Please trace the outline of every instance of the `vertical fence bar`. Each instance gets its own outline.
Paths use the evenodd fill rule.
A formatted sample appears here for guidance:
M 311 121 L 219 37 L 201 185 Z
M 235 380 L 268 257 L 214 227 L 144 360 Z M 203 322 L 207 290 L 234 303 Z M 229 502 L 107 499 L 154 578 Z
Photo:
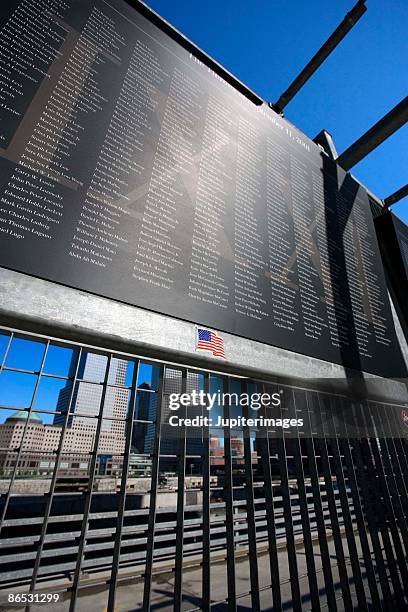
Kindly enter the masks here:
M 108 600 L 107 612 L 114 612 L 118 573 L 119 571 L 120 556 L 126 499 L 127 484 L 130 460 L 130 456 L 133 426 L 133 420 L 135 411 L 137 392 L 137 385 L 139 369 L 139 359 L 134 365 L 134 369 L 132 379 L 128 410 L 126 421 L 126 432 L 124 454 L 122 468 L 122 472 L 119 496 L 118 512 L 116 529 L 114 539 L 114 548 Z
M 69 397 L 66 414 L 65 415 L 58 447 L 57 451 L 55 464 L 49 492 L 42 526 L 39 541 L 37 547 L 36 557 L 31 580 L 29 590 L 29 592 L 33 592 L 35 588 L 41 561 L 42 554 L 44 546 L 45 538 L 47 533 L 48 523 L 52 506 L 62 452 L 71 409 L 80 362 L 82 355 L 82 348 L 80 348 L 77 356 L 74 375 L 72 378 L 72 388 Z M 30 606 L 26 606 L 26 612 L 29 612 Z
M 408 473 L 408 440 L 405 438 L 401 438 L 401 442 L 403 449 L 405 458 L 406 468 L 406 473 Z
M 236 612 L 236 594 L 235 571 L 235 549 L 234 538 L 233 489 L 232 466 L 231 441 L 230 436 L 230 429 L 226 424 L 224 427 L 224 457 L 225 469 L 224 488 L 226 517 L 226 521 L 227 563 L 228 602 L 228 609 L 232 612 Z M 230 419 L 230 410 L 229 401 L 224 401 L 224 419 Z M 229 393 L 229 380 L 223 377 L 223 393 Z
M 408 472 L 405 462 L 405 457 L 400 438 L 394 436 L 388 440 L 390 448 L 390 456 L 392 463 L 396 485 L 399 492 L 401 508 L 403 516 L 403 525 L 400 529 L 404 529 L 405 536 L 407 536 L 406 523 L 408 516 L 408 490 L 406 480 Z M 388 425 L 388 429 L 391 433 L 393 430 L 393 424 L 395 415 L 393 410 L 391 414 L 391 419 L 388 414 L 388 410 L 384 409 L 378 416 L 379 419 L 385 419 Z M 407 550 L 406 545 L 405 548 Z
M 354 510 L 356 517 L 356 521 L 364 562 L 367 579 L 373 605 L 375 610 L 381 610 L 381 602 L 377 584 L 376 574 L 375 573 L 368 539 L 366 522 L 363 513 L 363 509 L 361 497 L 354 464 L 351 452 L 351 443 L 347 436 L 347 430 L 345 420 L 346 419 L 344 400 L 340 400 L 344 403 L 341 413 L 344 417 L 338 423 L 338 430 L 337 432 L 340 436 L 339 442 L 340 450 L 344 457 L 346 466 L 348 479 L 352 496 Z
M 400 437 L 394 437 L 394 443 L 398 451 L 399 462 L 402 476 L 405 488 L 408 492 L 408 487 L 406 483 L 408 476 L 408 447 L 406 438 L 404 436 L 404 432 L 407 436 L 408 432 L 405 428 Z M 399 407 L 391 411 L 385 411 L 390 427 L 390 429 L 395 427 L 396 432 L 400 430 L 402 426 L 402 422 L 401 421 L 402 415 L 397 415 L 397 411 L 399 412 L 403 409 Z
M 273 493 L 273 481 L 271 469 L 271 461 L 269 441 L 269 427 L 266 427 L 264 435 L 260 435 L 257 441 L 262 462 L 263 468 L 264 486 L 266 517 L 268 538 L 269 558 L 271 581 L 273 604 L 273 608 L 275 612 L 280 612 L 282 609 L 282 601 L 280 587 L 280 577 L 277 547 L 277 537 L 275 520 L 275 511 Z M 268 415 L 265 406 L 261 407 L 261 415 L 266 419 Z M 269 391 L 267 387 L 263 384 L 263 393 Z
M 370 449 L 368 445 L 368 432 L 365 430 L 365 437 L 359 438 L 355 450 L 355 456 L 357 469 L 359 473 L 359 484 L 363 492 L 368 519 L 369 521 L 371 537 L 373 544 L 377 567 L 379 572 L 380 582 L 386 606 L 391 609 L 395 604 L 391 590 L 381 542 L 379 535 L 381 534 L 384 545 L 384 551 L 388 562 L 390 553 L 386 548 L 390 546 L 389 539 L 384 537 L 384 522 L 383 518 L 384 510 L 379 494 L 377 482 L 377 476 L 372 461 Z M 353 405 L 353 412 L 357 412 L 357 405 Z
M 5 365 L 8 355 L 14 336 L 14 332 L 11 332 L 9 338 L 6 349 L 3 356 L 2 360 L 0 364 L 0 375 L 3 370 L 5 366 Z
M 185 474 L 186 452 L 186 427 L 184 421 L 180 429 L 181 433 L 181 438 L 179 442 L 178 465 L 177 503 L 176 522 L 176 541 L 175 564 L 174 597 L 174 612 L 180 612 L 182 605 L 182 589 L 183 567 L 184 520 L 185 492 Z M 182 369 L 182 385 L 181 394 L 186 393 L 187 383 L 187 370 Z M 185 418 L 188 410 L 184 407 L 182 418 Z
M 243 428 L 244 440 L 244 450 L 246 502 L 247 510 L 248 540 L 249 563 L 250 571 L 251 595 L 252 610 L 255 612 L 260 612 L 260 600 L 258 571 L 257 552 L 257 540 L 255 518 L 254 491 L 252 465 L 251 436 L 250 428 L 246 424 Z M 249 410 L 247 404 L 243 408 L 243 417 L 249 419 Z M 242 383 L 241 390 L 242 393 L 248 393 L 248 387 L 247 383 Z
M 366 433 L 366 437 L 362 440 L 362 446 L 364 461 L 367 467 L 368 473 L 371 474 L 371 481 L 374 491 L 374 496 L 375 511 L 379 518 L 379 526 L 389 571 L 394 593 L 394 599 L 401 606 L 404 600 L 396 560 L 394 555 L 394 551 L 390 537 L 390 523 L 393 519 L 390 510 L 388 496 L 386 489 L 386 484 L 383 480 L 383 475 L 378 461 L 373 452 L 377 443 L 376 437 L 371 445 L 370 434 L 365 422 L 365 406 L 359 404 L 358 408 L 360 413 L 360 422 L 364 423 Z
M 320 454 L 323 473 L 333 536 L 335 547 L 340 578 L 341 588 L 345 609 L 352 610 L 352 600 L 350 591 L 349 580 L 345 560 L 338 515 L 333 487 L 332 477 L 328 451 L 326 437 L 319 437 L 317 440 L 318 447 Z M 322 436 L 324 435 L 323 420 L 321 406 L 321 400 L 320 395 L 317 395 L 316 414 L 318 418 L 319 428 Z
M 290 439 L 293 454 L 299 498 L 299 504 L 304 542 L 308 579 L 312 609 L 317 611 L 321 609 L 318 585 L 317 580 L 313 546 L 309 516 L 307 494 L 306 490 L 301 447 L 298 427 L 296 427 L 296 432 Z M 289 408 L 290 413 L 290 418 L 296 419 L 296 395 L 292 391 L 291 398 L 291 402 Z
M 380 495 L 385 505 L 386 522 L 383 528 L 383 538 L 387 543 L 386 550 L 390 573 L 394 589 L 394 594 L 401 606 L 406 606 L 403 590 L 403 583 L 408 584 L 408 575 L 405 558 L 397 526 L 396 517 L 390 494 L 388 483 L 384 470 L 379 449 L 379 442 L 377 438 L 367 440 L 367 444 L 371 447 L 370 455 L 372 459 L 377 479 L 378 487 Z M 368 407 L 365 403 L 365 408 L 364 413 L 367 420 L 372 416 L 368 414 Z M 390 540 L 391 535 L 392 544 Z M 400 578 L 402 576 L 402 583 Z
M 377 510 L 373 501 L 374 495 L 369 488 L 367 480 L 367 473 L 363 458 L 362 448 L 361 450 L 362 439 L 350 439 L 353 446 L 353 454 L 355 462 L 357 481 L 362 494 L 362 500 L 374 553 L 376 563 L 376 567 L 379 577 L 384 602 L 388 609 L 392 609 L 393 603 L 388 577 L 383 557 L 381 544 L 379 536 L 379 524 L 382 517 L 377 515 Z
M 322 567 L 325 586 L 325 593 L 328 607 L 331 612 L 337 610 L 337 605 L 331 566 L 330 552 L 328 547 L 327 532 L 325 523 L 322 499 L 317 465 L 315 448 L 313 442 L 314 426 L 315 422 L 312 418 L 313 410 L 311 410 L 312 403 L 309 393 L 306 392 L 307 411 L 309 422 L 309 429 L 311 437 L 305 439 L 306 450 L 308 461 L 316 520 L 317 531 L 322 562 Z
M 157 394 L 158 399 L 156 417 L 155 435 L 152 456 L 152 468 L 150 492 L 150 499 L 148 521 L 147 531 L 146 560 L 144 579 L 143 610 L 147 612 L 150 611 L 151 603 L 152 572 L 153 570 L 155 529 L 156 523 L 157 499 L 158 486 L 161 437 L 161 431 L 163 404 L 164 382 L 166 370 L 163 366 L 160 371 L 159 382 Z
M 339 444 L 335 427 L 333 415 L 333 409 L 338 408 L 338 399 L 334 396 L 327 407 L 327 420 L 330 432 L 332 442 L 331 446 L 333 454 L 333 465 L 338 487 L 343 520 L 345 530 L 353 576 L 359 608 L 359 612 L 367 609 L 367 604 L 355 537 L 353 523 L 350 510 L 349 502 L 344 475 L 342 459 L 339 449 Z
M 69 611 L 74 612 L 75 610 L 81 574 L 89 524 L 89 516 L 91 505 L 97 460 L 100 436 L 102 428 L 103 414 L 109 373 L 112 357 L 110 353 L 107 361 L 103 385 L 103 389 L 101 397 L 93 450 L 91 459 L 89 480 L 85 498 L 82 523 L 78 549 L 77 559 L 73 582 L 71 589 L 71 595 Z
M 287 553 L 289 569 L 289 575 L 292 598 L 292 607 L 294 612 L 301 612 L 302 607 L 301 602 L 300 586 L 299 581 L 299 574 L 297 562 L 296 545 L 294 533 L 293 522 L 290 488 L 289 484 L 288 461 L 283 427 L 277 438 L 277 444 L 279 465 L 281 481 L 282 497 L 285 522 L 285 526 L 287 549 Z M 281 406 L 281 417 L 284 418 L 283 409 Z
M 23 448 L 25 441 L 25 437 L 33 409 L 33 406 L 35 402 L 42 374 L 50 343 L 51 341 L 47 340 L 41 362 L 40 369 L 37 373 L 37 378 L 29 408 L 27 412 L 27 418 L 25 422 L 21 439 L 21 443 L 17 453 L 15 464 L 9 485 L 8 492 L 7 492 L 3 509 L 0 522 L 0 533 L 1 533 L 7 512 L 12 490 L 15 480 Z M 5 363 L 6 355 L 2 362 Z
M 202 540 L 203 544 L 202 559 L 202 608 L 205 612 L 209 612 L 211 607 L 211 588 L 210 584 L 211 572 L 211 560 L 210 556 L 211 544 L 211 538 L 210 521 L 211 521 L 210 508 L 210 433 L 208 425 L 203 425 L 203 471 L 202 490 L 203 500 L 202 523 Z M 208 397 L 209 389 L 209 373 L 204 373 L 204 389 L 205 397 Z
M 394 439 L 386 436 L 383 419 L 387 419 L 385 414 L 380 414 L 380 410 L 378 405 L 372 405 L 372 416 L 380 436 L 378 442 L 381 449 L 381 458 L 390 494 L 390 500 L 397 519 L 396 524 L 399 529 L 404 546 L 405 552 L 405 558 L 408 554 L 408 534 L 404 507 L 403 502 L 407 505 L 407 497 L 405 487 L 401 487 L 401 482 L 398 476 L 399 466 L 399 462 L 394 443 Z M 408 585 L 408 578 L 406 564 L 404 564 L 401 572 L 405 585 Z

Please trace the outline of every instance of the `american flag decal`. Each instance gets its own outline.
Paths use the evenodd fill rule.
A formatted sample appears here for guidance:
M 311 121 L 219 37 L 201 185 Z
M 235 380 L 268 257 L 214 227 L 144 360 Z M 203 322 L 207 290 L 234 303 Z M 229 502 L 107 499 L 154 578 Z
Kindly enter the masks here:
M 211 352 L 213 356 L 220 357 L 225 359 L 224 342 L 222 338 L 217 335 L 218 334 L 207 329 L 197 328 L 197 343 L 196 348 L 199 350 L 206 350 Z

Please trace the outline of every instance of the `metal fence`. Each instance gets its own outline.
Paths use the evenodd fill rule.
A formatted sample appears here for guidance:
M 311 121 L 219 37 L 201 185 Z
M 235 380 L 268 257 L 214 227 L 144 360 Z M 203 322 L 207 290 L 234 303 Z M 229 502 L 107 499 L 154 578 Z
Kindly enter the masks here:
M 408 446 L 404 435 L 389 438 L 387 426 L 397 421 L 402 407 L 362 401 L 360 416 L 368 434 L 350 437 L 349 423 L 332 418 L 331 406 L 346 403 L 349 398 L 321 391 L 231 376 L 5 329 L 0 332 L 0 460 L 1 514 L 0 593 L 60 592 L 59 610 L 77 610 L 85 601 L 90 609 L 259 610 L 401 610 L 408 609 L 407 572 Z M 289 417 L 301 418 L 309 424 L 311 434 L 249 428 L 179 427 L 175 436 L 168 427 L 169 395 L 194 390 L 233 392 L 275 391 L 284 387 L 288 402 L 279 409 Z M 219 408 L 226 419 L 238 411 L 233 401 Z M 248 407 L 242 407 L 242 416 L 248 416 Z

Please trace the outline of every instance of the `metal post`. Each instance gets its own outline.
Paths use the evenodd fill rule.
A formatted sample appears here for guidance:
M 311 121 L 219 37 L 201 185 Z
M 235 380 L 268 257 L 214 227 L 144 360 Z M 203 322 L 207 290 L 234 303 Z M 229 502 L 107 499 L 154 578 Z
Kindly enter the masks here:
M 336 597 L 332 572 L 330 554 L 327 537 L 327 532 L 324 515 L 322 495 L 320 485 L 316 453 L 313 435 L 316 435 L 315 429 L 316 419 L 312 419 L 315 415 L 315 411 L 313 411 L 313 403 L 311 399 L 311 394 L 308 392 L 305 398 L 309 424 L 310 438 L 306 437 L 305 443 L 311 482 L 312 493 L 316 519 L 316 524 L 322 563 L 322 568 L 325 586 L 325 593 L 329 610 L 335 612 L 337 609 Z
M 186 427 L 183 419 L 183 424 L 180 428 L 180 433 L 181 437 L 179 441 L 178 464 L 177 499 L 176 526 L 176 541 L 175 564 L 174 598 L 174 602 L 173 606 L 174 612 L 181 612 L 182 606 L 182 587 L 183 565 L 184 522 L 185 490 L 185 475 L 186 453 Z M 187 370 L 182 369 L 182 394 L 186 393 L 187 383 Z M 187 414 L 187 409 L 184 405 L 182 418 L 186 418 Z
M 273 480 L 271 468 L 271 460 L 269 440 L 269 428 L 266 427 L 265 435 L 259 435 L 258 444 L 263 466 L 265 503 L 268 537 L 270 570 L 273 604 L 273 609 L 277 612 L 282 611 L 282 600 L 280 588 L 280 579 L 279 564 L 277 546 L 277 536 L 275 520 L 275 511 L 273 493 Z M 261 415 L 266 419 L 267 413 L 265 406 L 261 407 Z M 262 385 L 263 393 L 267 392 L 268 387 Z
M 157 393 L 158 397 L 155 430 L 155 437 L 152 456 L 152 470 L 150 492 L 150 504 L 149 508 L 146 551 L 146 561 L 144 579 L 143 610 L 147 612 L 150 610 L 151 596 L 152 576 L 154 552 L 154 546 L 156 518 L 158 482 L 159 472 L 162 412 L 163 401 L 164 379 L 166 370 L 163 367 L 160 372 L 159 385 Z
M 21 456 L 23 453 L 23 449 L 25 442 L 25 438 L 31 416 L 38 391 L 39 386 L 49 347 L 50 341 L 48 340 L 45 345 L 43 355 L 41 361 L 40 369 L 37 373 L 36 371 L 37 377 L 29 409 L 27 410 L 27 414 L 21 439 L 21 443 L 17 453 L 14 469 L 10 481 L 0 521 L 0 532 L 1 532 L 7 513 L 14 484 L 16 477 Z M 11 345 L 11 338 L 10 338 L 7 350 L 8 351 Z M 6 360 L 7 352 L 3 360 L 3 368 Z
M 317 580 L 312 537 L 308 507 L 307 495 L 305 483 L 305 476 L 303 467 L 302 452 L 298 426 L 289 441 L 293 455 L 299 498 L 299 505 L 302 524 L 303 539 L 305 552 L 311 604 L 312 609 L 316 612 L 321 609 L 318 585 Z M 289 418 L 294 419 L 298 418 L 299 406 L 297 399 L 297 393 L 293 391 L 290 396 L 290 402 L 288 407 L 289 413 Z
M 248 539 L 249 564 L 250 568 L 251 597 L 252 609 L 255 612 L 261 612 L 260 602 L 258 568 L 257 556 L 256 533 L 255 517 L 254 492 L 252 466 L 251 435 L 250 429 L 247 425 L 243 428 L 244 442 L 244 454 L 247 509 Z M 249 419 L 249 413 L 248 406 L 243 406 L 243 416 Z M 242 382 L 241 393 L 248 393 L 248 385 Z
M 122 537 L 126 499 L 126 495 L 128 475 L 130 460 L 132 435 L 133 429 L 133 422 L 136 403 L 137 391 L 136 392 L 139 369 L 139 361 L 134 362 L 134 368 L 127 416 L 126 421 L 127 426 L 122 471 L 119 499 L 117 521 L 115 536 L 111 576 L 110 580 L 108 601 L 107 612 L 114 612 L 115 606 L 115 600 L 119 568 Z
M 44 521 L 42 525 L 40 537 L 37 546 L 37 551 L 30 585 L 29 592 L 34 592 L 40 566 L 43 549 L 47 532 L 49 518 L 51 511 L 61 458 L 67 428 L 73 399 L 75 391 L 75 387 L 82 355 L 82 347 L 78 352 L 76 359 L 75 372 L 72 378 L 72 386 L 59 442 L 53 474 L 48 495 L 47 505 L 45 510 Z M 26 612 L 29 612 L 30 606 L 26 606 Z
M 407 96 L 364 134 L 338 157 L 336 161 L 344 170 L 348 171 L 406 123 L 408 119 L 408 96 Z
M 83 512 L 83 517 L 79 542 L 76 565 L 71 593 L 69 612 L 75 612 L 76 604 L 83 562 L 84 558 L 88 532 L 89 522 L 89 517 L 91 506 L 98 452 L 99 445 L 102 428 L 104 407 L 110 367 L 112 359 L 112 355 L 110 354 L 107 361 L 103 385 L 103 389 L 101 397 L 93 450 L 90 465 L 90 471 Z
M 337 483 L 342 513 L 343 522 L 345 529 L 349 555 L 353 574 L 354 582 L 358 603 L 358 608 L 360 612 L 368 609 L 367 604 L 357 548 L 356 544 L 352 519 L 350 509 L 350 504 L 347 491 L 342 457 L 339 448 L 339 441 L 337 437 L 337 432 L 335 428 L 335 419 L 333 414 L 333 410 L 339 407 L 339 398 L 332 397 L 326 405 L 327 409 L 328 422 L 331 440 L 331 446 L 334 470 Z
M 365 0 L 358 0 L 355 6 L 347 13 L 345 17 L 328 39 L 308 63 L 287 89 L 280 97 L 276 103 L 270 105 L 276 112 L 281 113 L 286 106 L 303 86 L 317 70 L 330 54 L 338 45 L 366 11 Z
M 334 491 L 330 464 L 327 434 L 324 430 L 324 423 L 323 414 L 326 419 L 324 407 L 322 404 L 323 397 L 319 394 L 316 398 L 315 409 L 318 420 L 319 432 L 320 437 L 316 440 L 320 454 L 325 484 L 332 531 L 337 559 L 341 588 L 345 609 L 350 610 L 353 608 L 350 590 L 349 578 L 347 571 L 344 552 Z
M 235 612 L 237 608 L 236 599 L 235 570 L 234 522 L 233 501 L 232 455 L 231 448 L 230 427 L 224 426 L 224 455 L 225 471 L 224 488 L 226 515 L 226 522 L 227 560 L 228 605 L 229 612 Z M 230 419 L 230 408 L 227 400 L 224 404 L 224 419 Z M 223 377 L 223 393 L 229 393 L 229 380 Z
M 295 612 L 302 612 L 302 607 L 299 579 L 299 572 L 297 563 L 296 544 L 294 531 L 291 496 L 289 483 L 288 456 L 283 428 L 281 428 L 277 438 L 278 457 L 281 481 L 283 508 L 284 512 L 288 562 L 292 600 L 292 610 Z M 281 418 L 285 418 L 284 410 L 281 406 L 280 413 Z
M 355 466 L 353 461 L 352 452 L 353 448 L 351 442 L 348 438 L 348 434 L 345 419 L 345 409 L 346 411 L 345 400 L 341 398 L 343 418 L 337 421 L 337 428 L 338 440 L 340 447 L 340 452 L 344 457 L 346 471 L 353 501 L 353 505 L 359 536 L 361 549 L 363 554 L 366 574 L 374 609 L 381 609 L 381 602 L 372 557 L 368 538 L 367 527 L 363 512 L 362 494 L 360 493 Z
M 209 612 L 211 608 L 211 588 L 210 583 L 211 569 L 210 571 L 211 563 L 210 555 L 211 545 L 211 540 L 210 523 L 211 519 L 210 508 L 210 433 L 208 425 L 203 427 L 203 448 L 202 487 L 203 502 L 202 521 L 202 544 L 203 548 L 202 571 L 202 608 L 204 612 Z M 209 389 L 209 375 L 207 372 L 204 376 L 204 389 L 205 397 L 208 397 Z
M 387 209 L 404 198 L 408 195 L 408 183 L 402 187 L 389 196 L 383 200 L 384 206 Z

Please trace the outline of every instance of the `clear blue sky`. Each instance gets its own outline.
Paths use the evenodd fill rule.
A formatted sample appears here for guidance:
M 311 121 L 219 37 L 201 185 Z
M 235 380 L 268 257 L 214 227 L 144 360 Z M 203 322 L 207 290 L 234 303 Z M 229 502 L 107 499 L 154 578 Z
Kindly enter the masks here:
M 186 0 L 146 0 L 147 4 L 267 101 L 275 101 L 353 6 L 356 0 L 280 0 L 209 0 L 194 2 Z M 287 118 L 312 138 L 324 127 L 334 138 L 338 151 L 342 152 L 407 94 L 408 68 L 408 0 L 367 0 L 367 11 L 340 45 L 285 110 Z M 407 182 L 408 154 L 408 127 L 405 126 L 351 170 L 353 174 L 379 197 L 384 198 Z M 392 208 L 402 218 L 408 223 L 408 198 Z

